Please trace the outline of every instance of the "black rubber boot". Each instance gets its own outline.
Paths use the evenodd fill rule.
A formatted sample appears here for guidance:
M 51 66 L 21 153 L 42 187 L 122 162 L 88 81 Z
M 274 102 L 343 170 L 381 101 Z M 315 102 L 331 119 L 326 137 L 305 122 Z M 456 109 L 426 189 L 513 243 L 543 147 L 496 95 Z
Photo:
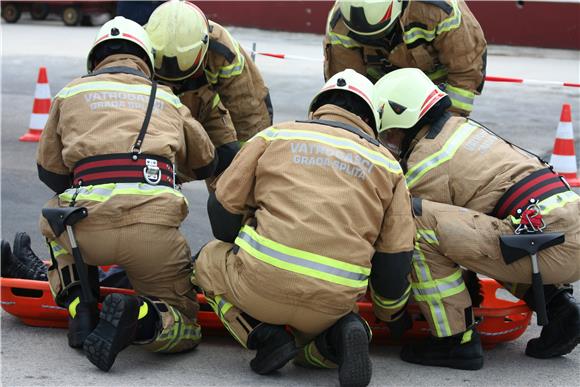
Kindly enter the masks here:
M 40 276 L 44 273 L 44 277 L 47 277 L 47 267 L 45 263 L 34 253 L 31 247 L 31 240 L 29 236 L 26 232 L 16 232 L 13 245 L 13 253 L 22 263 L 31 268 Z
M 38 271 L 31 267 L 25 264 L 17 257 L 12 252 L 9 243 L 3 239 L 1 242 L 1 276 L 7 278 L 13 278 L 43 281 L 47 281 L 46 269 L 43 271 Z
M 367 386 L 370 382 L 372 375 L 372 365 L 369 354 L 370 331 L 367 324 L 361 319 L 359 315 L 352 312 L 343 317 L 324 333 L 317 338 L 316 344 L 321 354 L 338 365 L 339 369 L 339 381 L 341 386 L 347 387 Z
M 541 359 L 561 356 L 572 352 L 576 346 L 580 343 L 580 308 L 570 291 L 563 291 L 556 295 L 547 306 L 548 312 L 548 325 L 543 327 L 539 338 L 531 339 L 527 344 L 525 353 L 528 356 Z
M 296 356 L 298 352 L 293 336 L 285 330 L 284 326 L 262 323 L 249 333 L 247 344 L 248 349 L 253 349 L 257 350 L 256 356 L 251 360 L 250 365 L 251 369 L 255 372 L 262 375 L 268 374 L 281 368 Z
M 85 341 L 88 336 L 96 327 L 99 320 L 99 313 L 97 305 L 82 302 L 77 305 L 75 317 L 69 316 L 69 324 L 67 336 L 69 346 L 73 348 L 82 348 Z
M 104 300 L 100 316 L 100 320 L 97 326 L 84 342 L 83 349 L 88 359 L 100 369 L 104 371 L 109 371 L 113 364 L 119 352 L 133 342 L 136 334 L 140 304 L 139 298 L 133 296 L 113 293 L 107 296 Z
M 416 343 L 411 343 L 404 346 L 400 354 L 400 358 L 404 361 L 417 364 L 452 368 L 466 370 L 478 370 L 482 368 L 484 360 L 480 337 L 478 333 L 474 328 L 467 331 L 453 336 L 441 338 L 430 337 L 427 341 Z

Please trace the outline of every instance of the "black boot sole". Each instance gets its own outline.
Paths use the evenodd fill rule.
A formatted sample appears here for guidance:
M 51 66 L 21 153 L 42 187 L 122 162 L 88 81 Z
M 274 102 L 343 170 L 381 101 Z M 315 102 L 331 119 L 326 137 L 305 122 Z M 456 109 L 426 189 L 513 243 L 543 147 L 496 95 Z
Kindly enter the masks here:
M 250 363 L 250 368 L 256 373 L 261 375 L 265 375 L 273 372 L 281 368 L 286 365 L 289 361 L 293 359 L 297 356 L 299 351 L 294 342 L 293 341 L 285 344 L 281 346 L 271 353 L 267 360 L 268 361 L 262 361 L 258 365 L 254 358 Z
M 553 346 L 550 349 L 538 352 L 531 347 L 529 342 L 526 347 L 525 354 L 530 357 L 541 359 L 545 359 L 550 358 L 563 356 L 568 354 L 572 352 L 580 342 L 580 336 L 575 339 L 561 345 Z
M 400 357 L 403 361 L 410 363 L 429 366 L 433 366 L 450 368 L 464 370 L 478 370 L 482 368 L 484 361 L 483 357 L 471 359 L 457 358 L 435 359 L 425 359 L 413 357 L 413 356 L 403 349 L 401 352 Z
M 369 354 L 369 338 L 363 326 L 358 323 L 352 328 L 346 327 L 342 332 L 342 351 L 340 358 L 339 382 L 341 387 L 363 387 L 369 385 L 372 375 L 372 365 Z
M 118 294 L 111 294 L 104 301 L 100 316 L 100 320 L 97 326 L 84 342 L 83 349 L 88 359 L 100 369 L 106 372 L 110 370 L 119 352 L 129 345 L 133 340 L 137 326 L 137 322 L 139 310 L 139 305 L 129 305 L 128 300 L 125 296 Z

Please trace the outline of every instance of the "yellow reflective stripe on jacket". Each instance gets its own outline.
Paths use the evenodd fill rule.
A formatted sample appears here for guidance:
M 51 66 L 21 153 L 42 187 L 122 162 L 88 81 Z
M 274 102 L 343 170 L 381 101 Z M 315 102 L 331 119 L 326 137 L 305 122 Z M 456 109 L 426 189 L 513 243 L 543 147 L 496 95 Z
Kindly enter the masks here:
M 163 194 L 170 194 L 185 199 L 182 193 L 172 188 L 164 186 L 155 186 L 144 183 L 109 183 L 104 184 L 75 188 L 70 188 L 59 195 L 59 198 L 64 201 L 70 202 L 77 191 L 79 192 L 75 200 L 80 201 L 84 200 L 89 201 L 104 202 L 117 195 L 129 195 L 152 196 Z
M 281 140 L 300 140 L 318 142 L 336 148 L 349 150 L 355 152 L 362 157 L 374 164 L 385 169 L 390 172 L 396 174 L 402 174 L 402 170 L 399 163 L 378 152 L 365 147 L 349 139 L 330 135 L 314 131 L 298 130 L 292 130 L 278 129 L 271 127 L 260 132 L 255 136 L 263 138 L 268 141 Z
M 476 94 L 468 90 L 452 86 L 448 84 L 445 89 L 445 91 L 451 99 L 452 105 L 454 107 L 470 112 L 473 110 L 473 102 Z
M 447 77 L 448 73 L 448 70 L 445 68 L 441 68 L 433 72 L 425 74 L 430 78 L 433 81 L 443 78 Z
M 542 215 L 548 215 L 552 211 L 558 208 L 564 207 L 566 204 L 574 202 L 580 200 L 580 196 L 573 191 L 572 190 L 560 193 L 551 196 L 543 200 L 538 203 L 539 208 Z M 510 215 L 509 218 L 512 224 L 520 224 L 521 219 Z
M 213 110 L 214 109 L 218 106 L 221 101 L 220 95 L 216 93 L 213 98 L 212 101 L 212 105 L 211 109 Z
M 458 5 L 457 0 L 451 0 L 453 11 L 451 15 L 439 23 L 434 29 L 430 30 L 424 29 L 420 27 L 415 27 L 403 32 L 403 40 L 405 44 L 409 45 L 420 39 L 422 39 L 429 42 L 435 39 L 439 34 L 456 29 L 461 25 L 462 15 Z
M 289 247 L 271 240 L 258 234 L 254 229 L 246 225 L 241 230 L 235 242 L 240 248 L 253 257 L 278 268 L 340 285 L 357 288 L 363 288 L 367 286 L 370 273 L 370 268 L 363 267 L 294 248 Z
M 425 229 L 417 229 L 417 232 L 418 238 L 422 238 L 426 240 L 427 243 L 437 245 L 439 244 L 438 238 L 433 230 Z
M 465 290 L 466 288 L 462 275 L 461 268 L 449 276 L 444 278 L 419 282 L 412 284 L 415 300 L 419 301 L 438 300 L 455 295 Z
M 61 246 L 55 241 L 51 241 L 49 244 L 50 247 L 55 258 L 56 258 L 62 255 L 68 254 L 68 251 Z
M 338 45 L 342 46 L 346 48 L 355 48 L 360 47 L 360 44 L 353 39 L 345 35 L 343 35 L 330 31 L 328 34 L 329 40 L 332 46 L 333 45 Z
M 474 125 L 469 122 L 466 122 L 456 129 L 456 130 L 439 151 L 431 155 L 418 163 L 410 169 L 405 175 L 408 188 L 411 189 L 420 179 L 424 175 L 431 170 L 439 166 L 452 158 L 459 148 L 478 126 Z
M 72 97 L 81 93 L 92 92 L 118 92 L 143 95 L 148 97 L 151 93 L 151 85 L 134 85 L 117 82 L 103 81 L 99 81 L 95 82 L 88 82 L 69 87 L 65 87 L 54 97 L 64 99 Z M 183 106 L 178 97 L 158 88 L 156 92 L 156 98 L 168 103 L 177 108 Z M 111 98 L 124 99 L 130 100 L 128 96 L 125 97 L 118 95 L 110 95 Z
M 371 284 L 371 298 L 374 304 L 379 307 L 383 309 L 392 310 L 400 309 L 407 302 L 411 292 L 411 285 L 406 289 L 402 296 L 395 300 L 385 298 L 377 294 L 374 290 Z
M 245 62 L 245 58 L 240 51 L 239 44 L 236 40 L 235 41 L 228 31 L 224 29 L 225 32 L 230 40 L 233 44 L 235 52 L 236 57 L 236 61 L 234 63 L 224 66 L 219 67 L 216 72 L 212 72 L 205 68 L 204 71 L 210 83 L 214 84 L 218 82 L 218 78 L 230 78 L 237 75 L 241 74 L 244 68 Z

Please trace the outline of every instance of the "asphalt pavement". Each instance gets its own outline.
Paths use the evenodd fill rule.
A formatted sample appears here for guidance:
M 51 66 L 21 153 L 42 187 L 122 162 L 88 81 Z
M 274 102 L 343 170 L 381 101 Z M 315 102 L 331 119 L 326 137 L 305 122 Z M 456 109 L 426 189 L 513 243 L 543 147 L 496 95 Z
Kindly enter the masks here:
M 1 319 L 1 383 L 8 386 L 21 385 L 271 385 L 282 386 L 313 385 L 327 386 L 337 385 L 336 372 L 331 370 L 307 370 L 290 365 L 273 376 L 261 377 L 252 373 L 248 364 L 254 353 L 243 349 L 230 337 L 207 337 L 199 348 L 189 353 L 174 355 L 151 354 L 132 346 L 121 354 L 110 373 L 100 372 L 79 353 L 67 347 L 65 330 L 27 327 L 2 310 Z M 2 24 L 1 163 L 1 236 L 10 240 L 16 231 L 26 231 L 32 235 L 34 249 L 42 255 L 48 254 L 37 226 L 41 207 L 51 197 L 51 192 L 37 179 L 35 160 L 36 145 L 17 141 L 28 127 L 38 66 L 46 66 L 53 95 L 69 81 L 85 72 L 85 57 L 97 28 L 66 28 L 56 21 L 35 24 L 25 20 L 16 25 Z M 539 329 L 533 324 L 521 338 L 485 352 L 485 365 L 482 370 L 470 372 L 409 365 L 399 360 L 397 346 L 371 345 L 374 370 L 372 385 L 446 385 L 524 385 L 577 386 L 580 379 L 580 349 L 566 357 L 542 361 L 526 357 L 523 353 L 527 340 L 539 334 Z M 482 96 L 477 98 L 473 117 L 508 139 L 542 155 L 551 153 L 562 102 L 572 104 L 573 124 L 580 139 L 580 95 L 577 89 L 552 86 L 499 84 L 487 83 Z M 316 61 L 280 60 L 258 56 L 257 63 L 271 91 L 276 122 L 304 118 L 311 98 L 323 84 L 322 63 Z M 488 74 L 501 76 L 577 82 L 580 75 L 580 52 L 573 51 L 504 47 L 489 48 Z M 231 32 L 248 49 L 255 41 L 259 50 L 320 58 L 322 36 L 306 34 L 296 34 L 232 28 Z M 194 251 L 211 239 L 205 208 L 207 193 L 204 183 L 193 183 L 185 186 L 184 191 L 190 202 L 190 214 L 182 228 Z

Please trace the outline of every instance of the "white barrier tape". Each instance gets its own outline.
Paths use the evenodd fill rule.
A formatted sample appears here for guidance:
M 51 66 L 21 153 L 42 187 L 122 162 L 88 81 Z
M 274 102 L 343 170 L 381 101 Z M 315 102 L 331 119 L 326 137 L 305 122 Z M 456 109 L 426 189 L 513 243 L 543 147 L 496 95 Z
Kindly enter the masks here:
M 488 82 L 511 83 L 529 84 L 546 85 L 580 88 L 580 83 L 554 81 L 550 81 L 504 77 L 498 76 L 486 76 L 485 80 Z M 270 53 L 254 51 L 251 51 L 252 55 L 257 55 L 269 57 L 277 59 L 281 59 L 298 60 L 314 62 L 322 62 L 323 58 L 314 58 L 301 56 L 276 53 Z

